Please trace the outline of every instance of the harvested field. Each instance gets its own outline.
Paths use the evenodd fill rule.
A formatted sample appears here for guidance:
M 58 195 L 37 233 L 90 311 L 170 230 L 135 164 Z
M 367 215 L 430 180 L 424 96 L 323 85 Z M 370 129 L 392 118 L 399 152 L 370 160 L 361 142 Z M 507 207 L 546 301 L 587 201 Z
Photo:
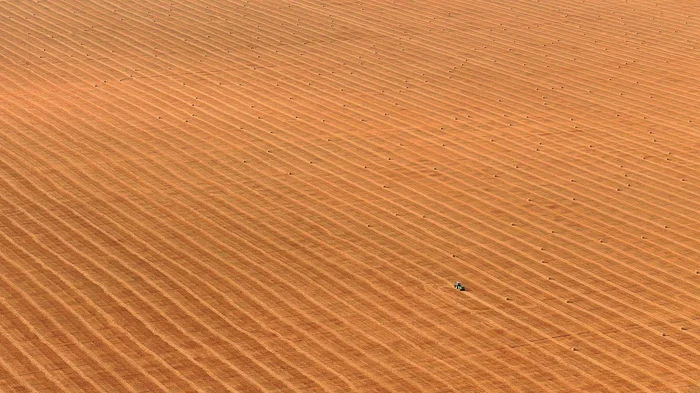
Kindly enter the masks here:
M 374 1 L 353 2 L 186 0 L 154 0 L 0 1 L 0 392 L 692 392 L 700 385 L 700 12 L 697 1 L 514 0 Z M 455 280 L 467 285 L 464 293 L 451 288 Z

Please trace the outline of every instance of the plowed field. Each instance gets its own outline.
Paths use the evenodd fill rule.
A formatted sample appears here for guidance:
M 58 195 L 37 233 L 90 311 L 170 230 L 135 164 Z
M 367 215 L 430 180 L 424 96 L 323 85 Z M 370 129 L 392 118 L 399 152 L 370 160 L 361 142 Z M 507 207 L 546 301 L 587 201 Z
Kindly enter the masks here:
M 689 0 L 475 0 L 413 1 L 45 0 L 0 2 L 0 392 L 692 392 L 700 381 L 700 3 Z M 455 291 L 454 281 L 465 283 L 468 291 Z

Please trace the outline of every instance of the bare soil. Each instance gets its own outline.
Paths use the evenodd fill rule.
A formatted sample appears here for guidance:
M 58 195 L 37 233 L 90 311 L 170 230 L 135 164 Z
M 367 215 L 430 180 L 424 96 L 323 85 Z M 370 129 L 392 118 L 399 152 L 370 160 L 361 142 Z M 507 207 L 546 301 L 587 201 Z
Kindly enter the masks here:
M 360 2 L 187 0 L 157 1 L 0 1 L 0 392 L 692 392 L 700 382 L 700 10 L 694 1 L 524 0 L 364 1 Z M 467 292 L 453 290 L 453 281 L 465 283 Z

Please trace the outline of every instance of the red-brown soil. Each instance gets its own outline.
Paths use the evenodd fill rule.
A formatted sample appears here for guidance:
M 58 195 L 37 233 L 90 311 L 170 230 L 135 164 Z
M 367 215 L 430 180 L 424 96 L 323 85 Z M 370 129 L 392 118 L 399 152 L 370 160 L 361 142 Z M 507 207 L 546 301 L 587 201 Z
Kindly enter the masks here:
M 10 392 L 687 392 L 700 382 L 700 6 L 695 1 L 599 0 L 364 1 L 360 2 L 187 0 L 183 1 L 0 1 L 0 392 Z M 469 288 L 465 293 L 451 288 L 458 279 Z

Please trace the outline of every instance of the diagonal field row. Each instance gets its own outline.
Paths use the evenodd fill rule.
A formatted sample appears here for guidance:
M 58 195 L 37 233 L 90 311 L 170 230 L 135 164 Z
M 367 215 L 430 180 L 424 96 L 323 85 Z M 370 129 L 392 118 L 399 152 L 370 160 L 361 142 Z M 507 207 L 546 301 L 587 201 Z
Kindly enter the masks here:
M 46 2 L 0 2 L 0 351 L 0 391 L 93 392 L 349 392 L 431 391 L 438 392 L 685 392 L 700 384 L 700 229 L 699 58 L 700 15 L 691 2 L 516 1 L 366 2 L 196 0 L 187 2 L 65 0 Z M 469 287 L 466 293 L 450 288 L 457 279 Z

